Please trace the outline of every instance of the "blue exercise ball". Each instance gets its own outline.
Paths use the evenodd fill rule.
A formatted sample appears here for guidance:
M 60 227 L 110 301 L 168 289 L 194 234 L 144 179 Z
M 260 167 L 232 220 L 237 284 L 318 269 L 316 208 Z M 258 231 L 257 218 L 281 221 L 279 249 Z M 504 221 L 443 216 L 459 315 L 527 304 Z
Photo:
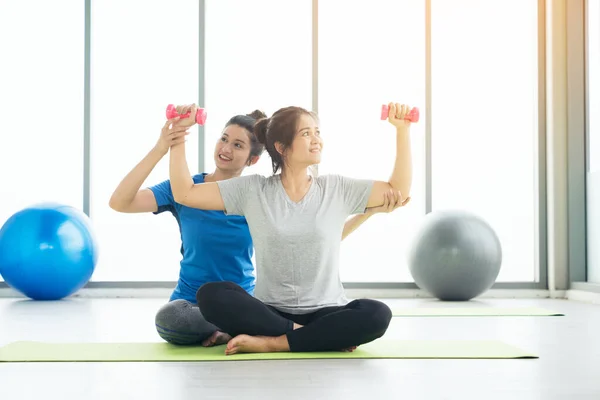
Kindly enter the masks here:
M 97 244 L 89 218 L 82 212 L 74 207 L 53 203 L 43 203 L 26 208 L 12 215 L 4 224 L 0 230 L 0 274 L 9 286 L 34 300 L 58 300 L 73 294 L 86 284 L 94 272 L 98 257 Z

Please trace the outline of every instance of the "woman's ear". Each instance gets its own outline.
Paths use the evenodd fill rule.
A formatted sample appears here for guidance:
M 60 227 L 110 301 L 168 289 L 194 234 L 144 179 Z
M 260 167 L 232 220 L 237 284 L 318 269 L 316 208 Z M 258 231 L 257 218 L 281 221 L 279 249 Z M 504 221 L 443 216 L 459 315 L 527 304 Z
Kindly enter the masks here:
M 247 164 L 249 166 L 251 166 L 255 164 L 259 161 L 260 157 L 261 156 L 252 156 L 248 159 Z
M 283 156 L 285 151 L 284 147 L 281 142 L 275 142 L 274 144 L 275 148 L 280 155 Z

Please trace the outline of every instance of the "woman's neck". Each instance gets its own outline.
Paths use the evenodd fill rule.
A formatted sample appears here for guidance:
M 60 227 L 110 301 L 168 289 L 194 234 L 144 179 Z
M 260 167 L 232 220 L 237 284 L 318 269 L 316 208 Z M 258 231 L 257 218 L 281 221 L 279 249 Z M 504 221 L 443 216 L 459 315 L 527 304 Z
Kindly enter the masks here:
M 305 190 L 309 186 L 311 181 L 311 177 L 308 173 L 308 168 L 293 169 L 289 168 L 285 168 L 281 174 L 281 180 L 283 185 L 287 190 L 295 192 L 301 192 Z

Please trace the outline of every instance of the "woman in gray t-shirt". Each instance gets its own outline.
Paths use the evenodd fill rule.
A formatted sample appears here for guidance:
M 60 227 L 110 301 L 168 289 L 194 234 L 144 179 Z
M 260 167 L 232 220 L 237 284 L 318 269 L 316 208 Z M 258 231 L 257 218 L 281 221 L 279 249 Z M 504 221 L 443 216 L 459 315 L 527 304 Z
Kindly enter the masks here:
M 347 300 L 339 275 L 339 255 L 343 227 L 347 217 L 383 203 L 384 194 L 391 189 L 399 191 L 407 203 L 412 179 L 409 108 L 404 105 L 390 103 L 388 120 L 396 129 L 396 160 L 389 182 L 350 178 L 338 175 L 311 176 L 308 172 L 310 166 L 319 164 L 323 142 L 320 136 L 317 115 L 299 107 L 286 107 L 275 112 L 272 117 L 259 120 L 253 129 L 257 139 L 264 144 L 272 160 L 274 176 L 249 175 L 211 183 L 194 184 L 185 159 L 185 147 L 181 144 L 171 147 L 170 166 L 170 180 L 175 201 L 186 206 L 209 210 L 224 210 L 228 215 L 245 215 L 255 247 L 257 279 L 254 298 L 233 282 L 207 283 L 199 289 L 196 296 L 201 312 L 207 320 L 234 337 L 227 345 L 226 354 L 247 352 L 291 351 L 295 352 L 349 350 L 380 337 L 385 333 L 391 319 L 391 311 L 384 303 L 369 299 Z

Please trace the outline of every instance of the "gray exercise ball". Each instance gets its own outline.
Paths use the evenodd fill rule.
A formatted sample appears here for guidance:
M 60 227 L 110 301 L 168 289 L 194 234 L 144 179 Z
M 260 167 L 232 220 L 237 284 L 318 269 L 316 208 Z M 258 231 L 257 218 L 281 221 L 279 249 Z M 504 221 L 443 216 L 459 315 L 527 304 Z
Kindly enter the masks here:
M 487 291 L 494 283 L 499 273 L 502 260 L 502 252 L 500 240 L 490 225 L 479 216 L 463 211 L 448 210 L 431 212 L 424 219 L 410 247 L 408 257 L 408 266 L 417 286 L 440 300 L 449 301 L 467 301 Z

